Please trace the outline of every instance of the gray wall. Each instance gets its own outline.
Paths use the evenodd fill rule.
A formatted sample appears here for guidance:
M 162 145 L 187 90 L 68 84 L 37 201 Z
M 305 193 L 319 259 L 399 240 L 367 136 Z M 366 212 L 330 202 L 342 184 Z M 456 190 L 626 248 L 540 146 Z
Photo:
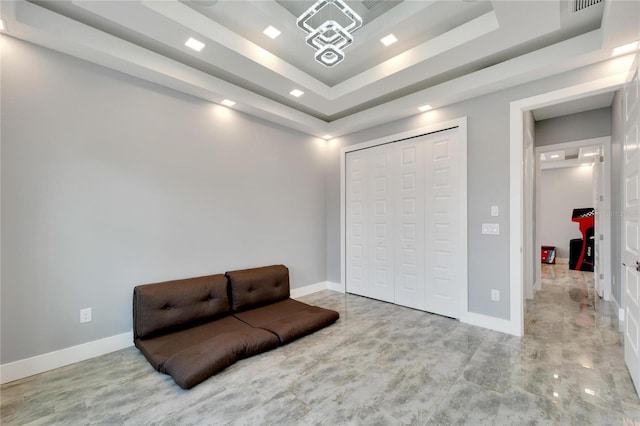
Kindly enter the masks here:
M 569 258 L 569 240 L 582 237 L 577 223 L 571 221 L 573 209 L 593 207 L 593 178 L 592 167 L 579 166 L 542 170 L 540 181 L 540 205 L 541 209 L 539 218 L 541 245 L 547 245 L 556 246 L 556 257 Z
M 136 284 L 223 272 L 231 269 L 282 263 L 290 267 L 293 288 L 326 280 L 326 216 L 325 181 L 326 141 L 276 126 L 227 108 L 221 107 L 5 36 L 2 40 L 1 159 L 2 252 L 1 303 L 2 364 L 131 330 L 131 291 Z M 93 322 L 79 324 L 79 308 L 93 307 Z
M 328 280 L 340 282 L 340 147 L 371 140 L 424 126 L 430 123 L 468 116 L 468 236 L 469 308 L 472 312 L 505 319 L 510 318 L 509 247 L 509 102 L 592 80 L 597 77 L 592 68 L 583 68 L 577 70 L 476 98 L 345 136 L 332 141 L 329 147 L 327 186 L 327 250 Z M 500 223 L 501 236 L 487 236 L 480 234 L 482 222 Z M 498 289 L 501 293 L 501 302 L 492 302 L 490 296 L 490 289 Z M 500 206 L 500 218 L 490 217 L 490 207 L 493 203 Z
M 535 142 L 536 146 L 542 146 L 593 138 L 611 136 L 611 107 L 598 109 L 554 118 L 538 121 L 536 122 L 535 133 L 536 137 Z
M 611 246 L 612 250 L 612 295 L 618 303 L 619 307 L 623 307 L 621 286 L 623 278 L 622 271 L 623 254 L 622 251 L 622 223 L 623 201 L 622 197 L 623 161 L 623 137 L 624 133 L 623 108 L 623 100 L 622 91 L 617 91 L 614 96 L 613 102 L 611 108 L 611 114 L 612 130 L 611 134 L 612 162 L 612 174 L 611 178 L 612 188 L 612 197 L 611 228 L 613 237 Z

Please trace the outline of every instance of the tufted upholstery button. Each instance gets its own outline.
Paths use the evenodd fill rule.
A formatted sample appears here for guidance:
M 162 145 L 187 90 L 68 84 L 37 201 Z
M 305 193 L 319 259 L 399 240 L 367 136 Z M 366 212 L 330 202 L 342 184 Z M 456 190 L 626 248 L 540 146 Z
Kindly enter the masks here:
M 164 307 L 165 310 L 170 310 L 171 308 L 172 307 L 168 304 L 167 303 Z
M 252 293 L 254 289 L 251 287 L 249 287 L 247 291 L 249 292 L 247 293 Z

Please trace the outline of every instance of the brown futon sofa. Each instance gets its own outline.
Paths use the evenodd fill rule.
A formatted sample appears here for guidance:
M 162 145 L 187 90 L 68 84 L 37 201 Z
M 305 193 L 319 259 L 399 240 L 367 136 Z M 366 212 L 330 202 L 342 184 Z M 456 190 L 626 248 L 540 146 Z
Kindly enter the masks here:
M 238 360 L 272 349 L 327 326 L 340 318 L 337 312 L 296 301 L 290 298 L 289 273 L 283 264 L 265 267 L 227 272 L 225 276 L 221 274 L 136 286 L 133 295 L 133 329 L 134 343 L 156 370 L 170 375 L 181 388 L 189 389 Z

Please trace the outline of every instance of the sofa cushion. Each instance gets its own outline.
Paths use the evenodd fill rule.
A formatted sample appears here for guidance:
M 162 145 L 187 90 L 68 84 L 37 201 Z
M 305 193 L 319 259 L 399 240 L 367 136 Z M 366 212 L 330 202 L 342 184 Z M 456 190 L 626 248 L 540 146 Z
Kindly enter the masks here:
M 145 339 L 136 339 L 135 344 L 155 369 L 172 375 L 174 373 L 183 378 L 183 383 L 187 382 L 188 373 L 203 374 L 202 369 L 217 367 L 205 363 L 220 363 L 220 370 L 226 366 L 224 359 L 231 360 L 245 357 L 275 348 L 279 343 L 278 338 L 273 334 L 264 330 L 254 328 L 242 321 L 232 316 L 226 316 L 210 322 L 179 331 Z M 192 361 L 197 353 L 202 353 L 205 358 L 212 360 Z M 193 370 L 185 371 L 185 365 L 194 362 Z M 210 355 L 204 355 L 203 350 L 217 349 Z M 173 358 L 169 365 L 164 364 Z
M 160 371 L 172 376 L 175 382 L 184 389 L 188 389 L 207 379 L 212 375 L 243 358 L 272 349 L 278 346 L 278 339 L 273 334 L 261 329 L 252 328 L 248 326 L 246 330 L 224 333 L 216 336 L 174 354 L 165 361 Z
M 221 274 L 151 284 L 141 285 L 134 288 L 133 301 L 133 325 L 134 339 L 148 337 L 181 329 L 210 320 L 229 313 L 230 307 L 227 291 L 227 278 Z
M 283 265 L 274 265 L 271 266 L 227 272 L 226 274 L 229 279 L 232 305 L 232 311 L 237 312 L 246 310 L 283 300 L 289 298 L 289 275 L 288 268 Z
M 336 321 L 339 317 L 338 312 L 331 310 L 309 305 L 292 299 L 287 299 L 272 304 L 246 311 L 235 313 L 233 315 L 251 326 L 267 330 L 277 335 L 280 342 L 284 344 L 327 326 Z

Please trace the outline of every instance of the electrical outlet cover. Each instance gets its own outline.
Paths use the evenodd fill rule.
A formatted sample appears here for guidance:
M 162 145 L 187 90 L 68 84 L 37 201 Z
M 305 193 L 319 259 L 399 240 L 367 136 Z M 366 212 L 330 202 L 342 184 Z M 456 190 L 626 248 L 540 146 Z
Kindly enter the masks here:
M 80 310 L 80 323 L 84 323 L 92 321 L 92 312 L 91 308 L 85 308 Z

